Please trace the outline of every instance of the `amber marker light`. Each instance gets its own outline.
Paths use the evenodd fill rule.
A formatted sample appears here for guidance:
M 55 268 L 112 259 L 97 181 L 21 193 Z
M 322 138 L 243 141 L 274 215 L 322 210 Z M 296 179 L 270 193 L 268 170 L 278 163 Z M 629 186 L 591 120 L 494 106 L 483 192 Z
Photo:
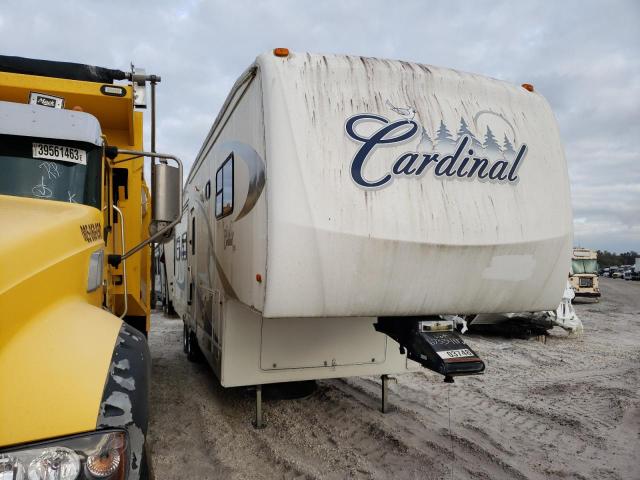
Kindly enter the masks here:
M 288 57 L 289 53 L 289 52 L 288 48 L 275 48 L 273 51 L 274 55 L 278 57 Z
M 533 85 L 528 83 L 525 83 L 521 85 L 524 89 L 530 92 L 534 92 L 534 87 Z
M 72 109 L 73 111 L 77 111 L 81 112 L 83 111 L 82 107 L 78 106 L 74 106 Z
M 115 473 L 118 470 L 121 463 L 121 456 L 117 449 L 112 449 L 105 452 L 101 452 L 88 456 L 86 463 L 86 468 L 93 477 L 102 478 L 109 477 Z

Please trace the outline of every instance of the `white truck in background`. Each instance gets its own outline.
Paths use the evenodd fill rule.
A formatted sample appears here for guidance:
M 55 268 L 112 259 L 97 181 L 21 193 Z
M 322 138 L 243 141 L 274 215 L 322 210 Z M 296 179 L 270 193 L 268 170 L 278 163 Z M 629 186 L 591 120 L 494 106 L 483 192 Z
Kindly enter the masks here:
M 567 166 L 555 119 L 547 102 L 529 85 L 517 86 L 477 75 L 413 63 L 349 56 L 296 53 L 280 49 L 259 56 L 234 85 L 200 150 L 185 185 L 182 222 L 175 229 L 174 307 L 184 322 L 185 349 L 192 358 L 199 349 L 224 387 L 256 385 L 258 405 L 261 384 L 348 376 L 383 375 L 383 396 L 387 376 L 426 367 L 450 377 L 483 372 L 484 363 L 454 332 L 444 315 L 556 310 L 565 289 L 572 247 L 572 219 Z
M 599 299 L 601 295 L 598 279 L 598 273 L 597 252 L 589 249 L 577 247 L 573 248 L 569 278 L 572 287 L 576 297 L 585 297 Z

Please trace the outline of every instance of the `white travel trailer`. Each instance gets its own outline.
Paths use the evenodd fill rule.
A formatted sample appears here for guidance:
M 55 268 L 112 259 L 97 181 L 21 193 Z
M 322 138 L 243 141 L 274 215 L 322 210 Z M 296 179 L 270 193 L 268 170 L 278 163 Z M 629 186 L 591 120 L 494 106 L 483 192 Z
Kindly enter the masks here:
M 468 73 L 406 62 L 347 56 L 294 53 L 279 50 L 259 56 L 236 82 L 197 156 L 185 185 L 183 219 L 176 231 L 176 309 L 185 322 L 185 348 L 192 353 L 199 346 L 223 386 L 260 385 L 266 383 L 364 375 L 395 374 L 425 366 L 447 376 L 482 372 L 484 364 L 439 315 L 554 310 L 563 295 L 571 256 L 572 226 L 567 166 L 556 122 L 547 101 L 528 84 L 522 87 Z

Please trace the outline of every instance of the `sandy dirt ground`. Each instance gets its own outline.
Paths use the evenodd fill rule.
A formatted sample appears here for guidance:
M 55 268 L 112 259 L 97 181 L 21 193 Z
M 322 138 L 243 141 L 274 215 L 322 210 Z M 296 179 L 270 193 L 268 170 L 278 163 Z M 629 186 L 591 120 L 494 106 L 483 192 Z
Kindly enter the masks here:
M 575 305 L 586 329 L 582 336 L 572 337 L 556 327 L 545 344 L 535 341 L 471 335 L 465 338 L 487 363 L 486 375 L 459 379 L 452 385 L 443 383 L 441 377 L 426 371 L 398 376 L 389 396 L 394 410 L 384 415 L 380 411 L 380 379 L 371 377 L 319 381 L 317 390 L 305 399 L 264 401 L 267 429 L 252 429 L 254 399 L 247 389 L 222 389 L 207 365 L 189 363 L 182 351 L 182 321 L 154 314 L 150 343 L 154 363 L 151 390 L 150 442 L 156 479 L 194 478 L 199 479 L 431 479 L 640 479 L 640 282 L 601 279 L 602 302 L 585 301 Z

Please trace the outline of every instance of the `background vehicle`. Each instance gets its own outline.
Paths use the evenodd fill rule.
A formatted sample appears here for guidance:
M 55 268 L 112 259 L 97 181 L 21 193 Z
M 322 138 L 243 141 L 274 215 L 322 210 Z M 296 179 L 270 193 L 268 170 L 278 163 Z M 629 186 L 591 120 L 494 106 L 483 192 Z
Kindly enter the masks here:
M 63 469 L 69 478 L 145 478 L 148 472 L 145 444 L 148 415 L 147 403 L 150 361 L 145 335 L 149 327 L 150 248 L 146 245 L 172 230 L 172 220 L 166 211 L 178 211 L 181 168 L 152 163 L 153 203 L 143 175 L 143 158 L 157 154 L 142 152 L 142 125 L 146 83 L 160 81 L 159 77 L 76 64 L 0 56 L 0 221 L 3 227 L 0 233 L 0 382 L 3 386 L 0 402 L 0 478 L 56 478 Z M 166 182 L 173 173 L 174 183 Z
M 358 57 L 308 54 L 279 50 L 261 56 L 236 82 L 204 143 L 188 177 L 184 192 L 183 217 L 173 236 L 182 254 L 177 264 L 175 308 L 185 322 L 185 349 L 190 353 L 199 347 L 224 387 L 360 375 L 383 375 L 404 372 L 423 366 L 447 376 L 481 372 L 485 366 L 457 335 L 442 314 L 549 310 L 558 307 L 566 282 L 572 242 L 571 214 L 566 163 L 553 114 L 543 97 L 531 90 L 484 77 L 430 66 Z
M 598 272 L 597 253 L 596 251 L 583 248 L 574 248 L 573 251 L 569 279 L 577 297 L 586 297 L 597 298 L 601 296 L 598 281 Z
M 629 266 L 624 266 L 623 271 L 623 279 L 628 281 L 633 279 L 635 272 L 635 267 L 632 265 L 627 265 Z

